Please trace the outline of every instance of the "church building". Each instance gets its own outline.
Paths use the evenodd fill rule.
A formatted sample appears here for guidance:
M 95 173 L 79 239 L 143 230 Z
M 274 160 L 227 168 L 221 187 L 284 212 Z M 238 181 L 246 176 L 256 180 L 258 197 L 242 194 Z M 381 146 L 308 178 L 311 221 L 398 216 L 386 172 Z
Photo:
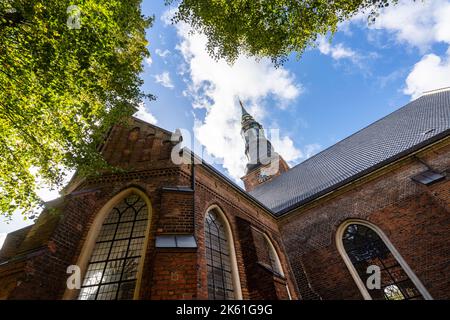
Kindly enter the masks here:
M 207 299 L 283 300 L 338 299 L 411 300 L 450 299 L 450 89 L 443 89 L 427 93 L 394 112 L 291 168 L 268 140 L 263 128 L 242 106 L 242 133 L 248 162 L 242 188 L 185 148 L 180 148 L 181 136 L 135 118 L 129 119 L 128 124 L 112 127 L 99 150 L 109 164 L 122 169 L 91 177 L 74 177 L 57 200 L 47 203 L 47 207 L 33 225 L 8 234 L 0 254 L 0 299 L 72 299 L 95 300 L 134 299 Z

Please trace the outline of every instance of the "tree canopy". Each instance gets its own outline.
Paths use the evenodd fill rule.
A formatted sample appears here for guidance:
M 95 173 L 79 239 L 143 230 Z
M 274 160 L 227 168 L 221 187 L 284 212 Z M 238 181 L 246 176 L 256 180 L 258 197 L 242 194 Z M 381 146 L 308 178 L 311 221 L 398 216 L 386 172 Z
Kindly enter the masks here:
M 145 30 L 151 25 L 152 19 L 143 16 L 140 8 L 141 0 L 87 0 L 74 2 L 69 0 L 2 0 L 0 6 L 0 213 L 7 216 L 16 210 L 29 213 L 41 202 L 35 191 L 39 183 L 54 187 L 60 187 L 66 170 L 76 168 L 80 174 L 91 174 L 106 166 L 96 148 L 111 125 L 134 113 L 134 107 L 147 97 L 141 90 L 142 81 L 138 75 L 142 70 L 142 61 L 148 54 Z
M 57 188 L 62 186 L 65 171 L 76 169 L 79 175 L 92 175 L 107 167 L 97 148 L 109 128 L 133 113 L 135 107 L 145 98 L 154 98 L 141 92 L 142 59 L 149 55 L 144 30 L 152 25 L 152 19 L 141 15 L 141 0 L 1 0 L 0 7 L 0 215 L 10 215 L 17 210 L 28 213 L 42 203 L 36 193 L 39 184 Z M 173 22 L 185 22 L 208 36 L 208 52 L 217 59 L 224 58 L 231 63 L 241 54 L 270 58 L 276 64 L 282 64 L 293 51 L 300 56 L 307 47 L 314 44 L 318 36 L 335 32 L 339 23 L 364 10 L 369 11 L 370 20 L 376 18 L 378 9 L 397 2 L 397 0 L 162 0 L 167 5 L 178 5 Z
M 314 45 L 318 35 L 325 35 L 336 32 L 339 23 L 348 19 L 360 12 L 366 11 L 371 22 L 376 18 L 379 9 L 398 2 L 398 0 L 165 0 L 166 5 L 176 4 L 178 9 L 173 20 L 175 22 L 184 21 L 208 36 L 208 52 L 217 59 L 223 58 L 232 63 L 241 53 L 259 58 L 268 57 L 277 65 L 282 64 L 293 51 L 300 56 L 308 46 Z

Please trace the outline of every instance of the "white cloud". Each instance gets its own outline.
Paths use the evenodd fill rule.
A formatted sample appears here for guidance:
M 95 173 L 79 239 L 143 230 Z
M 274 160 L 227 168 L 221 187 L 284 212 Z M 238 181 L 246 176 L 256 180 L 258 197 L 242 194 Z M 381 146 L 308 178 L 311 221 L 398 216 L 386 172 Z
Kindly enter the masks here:
M 13 212 L 12 216 L 8 218 L 4 217 L 0 217 L 0 250 L 2 246 L 3 237 L 9 233 L 22 228 L 32 225 L 34 221 L 29 219 L 25 220 L 24 218 L 25 216 L 18 210 Z M 59 189 L 52 189 L 47 185 L 38 177 L 36 177 L 36 182 L 37 186 L 36 191 L 37 195 L 45 202 L 48 202 L 56 199 L 61 196 Z M 76 171 L 72 170 L 70 171 L 64 171 L 65 176 L 64 176 L 62 184 L 66 186 L 72 178 Z M 38 174 L 38 170 L 35 166 L 29 169 L 31 173 L 36 176 Z M 36 217 L 40 215 L 41 211 L 35 212 Z
M 154 115 L 149 112 L 146 107 L 144 103 L 141 103 L 138 108 L 138 111 L 133 115 L 137 118 L 147 122 L 151 124 L 157 124 L 158 121 L 157 120 Z
M 450 1 L 446 0 L 422 1 L 401 0 L 397 5 L 390 6 L 382 10 L 374 24 L 368 27 L 373 30 L 384 30 L 392 34 L 398 43 L 405 43 L 418 48 L 424 52 L 428 50 L 434 42 L 439 42 L 450 43 Z M 366 16 L 361 14 L 357 16 L 354 20 L 366 23 Z
M 34 224 L 33 220 L 28 219 L 24 220 L 24 215 L 22 214 L 17 210 L 16 209 L 11 216 L 7 217 L 4 216 L 0 217 L 0 241 L 1 243 L 2 234 L 6 235 L 9 233 L 14 231 L 28 226 Z
M 146 59 L 144 60 L 147 65 L 151 66 L 153 62 L 152 58 L 150 57 L 146 57 L 148 58 L 144 58 Z
M 283 159 L 288 162 L 291 163 L 295 162 L 304 157 L 304 156 L 303 152 L 299 149 L 295 147 L 294 143 L 290 137 L 286 136 L 285 136 L 278 140 L 275 140 L 277 139 L 271 141 L 274 148 L 280 155 L 282 155 Z
M 318 38 L 317 47 L 322 54 L 331 56 L 335 60 L 348 59 L 356 62 L 360 59 L 357 53 L 351 49 L 346 47 L 341 43 L 333 45 L 328 41 L 326 37 L 322 36 Z
M 436 23 L 433 29 L 434 29 L 435 37 L 436 41 L 444 42 L 450 44 L 450 1 L 448 1 L 435 13 Z
M 446 0 L 424 1 L 419 1 L 413 2 L 406 0 L 402 0 L 398 5 L 384 10 L 372 28 L 386 30 L 395 36 L 398 43 L 405 43 L 418 48 L 423 52 L 429 51 L 434 43 L 441 43 L 450 44 L 450 1 Z M 404 93 L 411 96 L 412 100 L 418 97 L 425 91 L 446 87 L 450 86 L 450 45 L 445 57 L 440 57 L 433 53 L 429 53 L 423 56 L 420 61 L 416 63 L 407 77 Z
M 161 16 L 161 20 L 165 26 L 171 25 L 172 23 L 171 19 L 173 18 L 177 10 L 177 7 L 173 7 L 171 8 L 166 10 Z
M 156 83 L 158 83 L 167 88 L 174 88 L 174 86 L 170 77 L 170 76 L 169 72 L 166 71 L 161 74 L 158 74 L 154 76 Z
M 413 99 L 418 97 L 425 91 L 450 86 L 450 0 L 420 1 L 402 0 L 396 5 L 387 7 L 381 11 L 374 24 L 368 27 L 375 32 L 387 32 L 394 38 L 397 43 L 408 45 L 419 49 L 421 53 L 425 54 L 413 67 L 406 79 L 406 85 L 403 91 L 405 94 L 410 95 Z M 431 51 L 435 43 L 448 44 L 449 48 L 445 57 L 440 57 Z M 366 15 L 360 14 L 352 20 L 355 21 L 366 23 Z
M 270 96 L 276 103 L 270 107 L 285 107 L 287 103 L 292 102 L 302 93 L 303 89 L 290 72 L 282 67 L 275 69 L 269 60 L 263 59 L 258 62 L 251 58 L 240 56 L 232 66 L 222 60 L 218 61 L 213 60 L 206 51 L 206 37 L 199 34 L 190 34 L 187 26 L 183 24 L 176 24 L 177 31 L 181 41 L 177 48 L 181 53 L 187 66 L 188 88 L 185 93 L 193 99 L 193 108 L 207 109 L 205 119 L 196 119 L 194 126 L 194 131 L 196 138 L 205 148 L 208 153 L 216 159 L 221 159 L 223 166 L 233 178 L 237 180 L 244 175 L 247 160 L 244 153 L 244 141 L 240 134 L 241 125 L 240 121 L 241 115 L 237 97 L 245 102 L 247 108 L 257 120 L 261 121 L 266 113 L 265 106 Z M 292 140 L 286 136 L 282 136 L 280 149 L 275 149 L 288 161 L 296 161 L 304 154 L 296 148 Z
M 161 49 L 156 49 L 155 52 L 157 55 L 163 58 L 164 58 L 171 53 L 170 52 L 170 51 L 166 49 L 167 50 L 162 51 Z
M 311 157 L 322 149 L 321 145 L 317 144 L 306 144 L 303 148 L 299 149 L 295 147 L 293 142 L 290 137 L 285 136 L 278 140 L 273 140 L 271 141 L 274 148 L 278 153 L 282 155 L 283 159 L 287 161 L 290 165 L 294 165 L 301 160 L 304 160 Z
M 425 55 L 418 63 L 417 62 L 406 80 L 406 88 L 404 89 L 404 93 L 411 96 L 414 99 L 420 96 L 425 91 L 447 87 L 450 87 L 450 50 L 449 48 L 447 55 L 444 59 L 434 54 Z

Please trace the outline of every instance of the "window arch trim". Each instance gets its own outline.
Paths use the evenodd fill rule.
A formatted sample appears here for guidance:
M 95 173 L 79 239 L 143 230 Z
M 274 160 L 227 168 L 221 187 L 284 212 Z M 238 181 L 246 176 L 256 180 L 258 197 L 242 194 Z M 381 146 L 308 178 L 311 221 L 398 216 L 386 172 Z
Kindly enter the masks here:
M 363 282 L 358 274 L 345 249 L 342 239 L 345 231 L 348 226 L 352 224 L 358 224 L 369 228 L 375 232 L 381 239 L 391 252 L 394 257 L 421 294 L 425 300 L 433 300 L 433 299 L 420 280 L 415 274 L 382 230 L 377 226 L 367 221 L 359 219 L 348 219 L 339 226 L 336 232 L 336 245 L 338 250 L 354 280 L 365 300 L 372 300 L 372 298 Z
M 150 228 L 152 220 L 152 208 L 150 200 L 144 191 L 136 187 L 129 187 L 113 196 L 98 212 L 95 216 L 93 223 L 90 227 L 76 264 L 80 268 L 81 282 L 84 280 L 91 256 L 95 247 L 97 239 L 102 228 L 104 222 L 113 208 L 127 197 L 134 193 L 143 199 L 147 207 L 148 220 L 145 238 L 137 271 L 135 291 L 133 299 L 138 299 L 141 285 L 142 275 L 145 259 L 145 253 L 147 249 L 149 240 Z M 74 290 L 66 289 L 62 299 L 67 300 L 77 299 L 80 292 L 80 290 Z
M 272 252 L 275 259 L 275 263 L 277 268 L 279 271 L 281 276 L 284 277 L 285 277 L 285 275 L 278 252 L 274 245 L 272 240 L 268 235 L 266 232 L 260 230 L 252 225 L 251 228 L 262 235 L 266 242 L 269 248 L 268 249 Z M 273 270 L 273 271 L 277 272 L 274 270 Z
M 210 211 L 214 211 L 220 218 L 224 225 L 229 246 L 230 258 L 231 269 L 235 298 L 237 300 L 241 300 L 243 299 L 238 267 L 236 255 L 234 238 L 230 223 L 227 217 L 224 213 L 222 209 L 217 205 L 212 205 L 207 208 L 206 213 L 203 220 L 203 226 L 206 226 L 206 219 Z M 206 246 L 205 249 L 206 252 Z
M 269 246 L 269 250 L 271 250 L 274 255 L 275 261 L 276 264 L 281 276 L 286 278 L 283 267 L 280 260 L 278 252 L 274 245 L 272 240 L 268 235 L 266 232 L 263 232 L 255 228 L 255 230 L 262 233 L 266 241 Z M 286 288 L 289 299 L 290 300 L 292 300 L 292 297 L 288 282 L 287 280 L 286 282 Z

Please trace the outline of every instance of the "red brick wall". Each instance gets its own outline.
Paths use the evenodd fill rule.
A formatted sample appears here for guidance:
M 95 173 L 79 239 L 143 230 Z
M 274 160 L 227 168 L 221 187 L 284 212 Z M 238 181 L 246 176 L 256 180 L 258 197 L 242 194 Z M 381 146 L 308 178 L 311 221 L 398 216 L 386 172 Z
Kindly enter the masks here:
M 283 219 L 280 226 L 285 244 L 301 294 L 304 299 L 362 299 L 361 295 L 336 247 L 335 234 L 340 224 L 347 219 L 352 218 L 367 220 L 379 227 L 386 235 L 431 295 L 434 299 L 450 299 L 450 245 L 450 183 L 449 179 L 450 165 L 450 145 L 418 155 L 434 169 L 447 174 L 446 180 L 428 187 L 412 181 L 410 177 L 428 169 L 423 164 L 414 159 L 406 160 L 395 169 L 371 181 L 357 186 L 331 199 L 318 201 L 316 206 L 299 210 L 290 216 Z
M 197 259 L 197 253 L 195 249 L 186 249 L 182 250 L 172 249 L 167 249 L 163 250 L 159 249 L 153 257 L 153 267 L 152 282 L 142 288 L 144 298 L 157 300 L 162 299 L 171 299 L 175 300 L 195 299 L 197 296 L 197 269 L 196 265 Z
M 434 298 L 450 299 L 450 251 L 449 179 L 428 187 L 413 182 L 410 177 L 426 169 L 424 165 L 412 159 L 371 181 L 358 185 L 329 199 L 320 200 L 314 207 L 302 209 L 278 222 L 263 209 L 204 166 L 197 166 L 195 193 L 171 191 L 164 187 L 190 186 L 190 166 L 174 166 L 170 159 L 170 133 L 136 122 L 129 128 L 116 126 L 104 150 L 105 156 L 111 163 L 127 169 L 127 173 L 104 174 L 100 177 L 88 179 L 79 185 L 58 204 L 56 213 L 42 214 L 36 225 L 31 228 L 17 250 L 16 261 L 0 266 L 0 298 L 19 299 L 61 299 L 65 290 L 67 266 L 76 263 L 96 214 L 113 196 L 130 187 L 137 187 L 149 197 L 152 205 L 152 218 L 142 277 L 140 295 L 141 299 L 208 299 L 204 237 L 204 220 L 207 210 L 213 205 L 220 207 L 230 224 L 233 237 L 243 298 L 286 298 L 285 282 L 289 287 L 293 298 L 312 299 L 361 299 L 361 295 L 336 248 L 335 233 L 339 225 L 348 218 L 358 218 L 368 220 L 381 228 Z M 251 236 L 250 225 L 268 235 L 279 255 L 286 279 L 274 276 L 258 264 L 258 242 Z M 198 243 L 198 249 L 155 250 L 155 235 L 171 233 L 194 233 Z M 449 172 L 450 146 L 419 155 L 436 170 Z M 238 221 L 245 221 L 244 228 Z M 256 282 L 254 274 L 260 275 Z
M 258 229 L 267 234 L 271 238 L 280 258 L 282 266 L 287 278 L 287 282 L 290 287 L 291 292 L 294 299 L 298 298 L 296 292 L 296 288 L 289 264 L 286 257 L 277 224 L 275 219 L 253 203 L 241 195 L 227 184 L 216 178 L 206 169 L 198 166 L 196 174 L 196 181 L 197 181 L 195 194 L 196 200 L 196 232 L 199 248 L 198 264 L 199 270 L 199 290 L 198 297 L 206 300 L 208 296 L 207 285 L 206 260 L 204 242 L 204 221 L 207 210 L 214 204 L 221 208 L 231 226 L 240 278 L 243 298 L 248 299 L 252 298 L 252 288 L 245 269 L 246 263 L 243 253 L 250 250 L 245 240 L 246 235 L 251 237 L 251 230 L 250 235 L 240 232 L 238 226 L 238 220 L 243 219 Z M 272 298 L 272 296 L 265 296 L 260 298 Z M 278 280 L 272 278 L 272 283 Z
M 289 299 L 286 287 L 286 280 L 282 277 L 277 275 L 271 270 L 270 261 L 268 261 L 267 245 L 261 233 L 254 230 L 251 226 L 250 222 L 240 218 L 237 218 L 237 224 L 239 232 L 239 239 L 241 246 L 247 248 L 243 252 L 243 257 L 244 267 L 247 279 L 248 286 L 249 298 L 253 300 L 270 299 Z
M 167 233 L 188 233 L 192 234 L 194 232 L 193 211 L 193 192 L 186 192 L 164 191 L 161 196 L 161 206 L 160 213 L 156 218 L 158 221 L 158 234 Z
M 139 188 L 149 197 L 152 207 L 152 214 L 140 290 L 140 299 L 207 299 L 206 269 L 203 222 L 207 209 L 212 205 L 220 206 L 227 217 L 232 229 L 243 295 L 246 300 L 250 297 L 242 253 L 247 248 L 241 243 L 236 225 L 236 218 L 241 217 L 273 238 L 292 292 L 295 298 L 295 286 L 287 261 L 276 222 L 272 217 L 215 174 L 201 166 L 197 166 L 194 215 L 194 193 L 166 189 L 182 186 L 186 187 L 190 186 L 190 166 L 175 166 L 170 159 L 170 152 L 173 145 L 169 133 L 136 121 L 130 127 L 116 126 L 103 149 L 106 159 L 112 164 L 128 170 L 124 173 L 106 173 L 99 177 L 87 179 L 74 187 L 58 206 L 56 215 L 42 214 L 37 223 L 32 229 L 30 240 L 25 239 L 24 258 L 21 262 L 0 266 L 0 295 L 12 299 L 61 299 L 66 289 L 66 270 L 69 265 L 76 264 L 91 227 L 97 214 L 109 200 L 122 191 L 131 187 Z M 198 249 L 155 249 L 155 236 L 174 233 L 194 233 L 198 243 Z M 36 247 L 40 249 L 31 256 L 29 255 Z M 46 222 L 52 216 L 52 224 Z M 261 299 L 273 297 L 261 295 Z

